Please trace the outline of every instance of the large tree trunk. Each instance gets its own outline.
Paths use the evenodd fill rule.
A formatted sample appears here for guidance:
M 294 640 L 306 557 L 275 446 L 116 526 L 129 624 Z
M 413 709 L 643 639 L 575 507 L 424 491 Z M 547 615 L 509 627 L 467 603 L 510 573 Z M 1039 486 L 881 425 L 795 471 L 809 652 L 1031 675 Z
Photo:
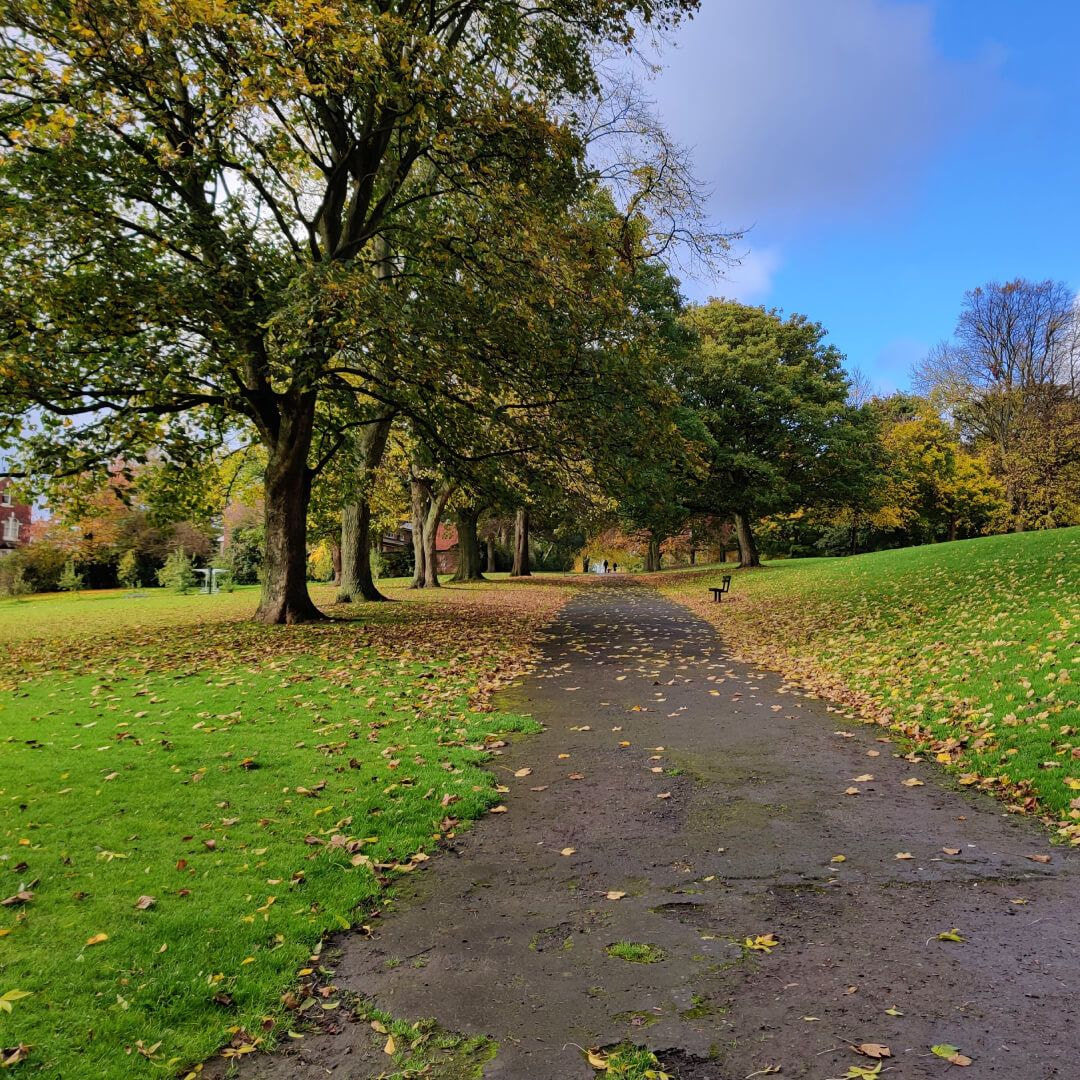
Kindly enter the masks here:
M 457 516 L 458 540 L 458 567 L 451 581 L 458 582 L 480 581 L 484 580 L 481 568 L 481 552 L 478 534 L 478 521 L 483 507 L 473 506 L 463 509 Z
M 748 516 L 744 513 L 735 513 L 735 519 L 736 531 L 739 545 L 740 557 L 739 567 L 744 568 L 760 567 L 760 558 Z
M 426 559 L 426 550 L 424 542 L 424 525 L 427 515 L 427 509 L 430 502 L 430 494 L 424 482 L 414 478 L 410 484 L 411 504 L 412 536 L 414 555 L 414 571 L 411 588 L 424 588 L 427 580 Z
M 425 552 L 425 572 L 424 587 L 433 588 L 440 588 L 437 545 L 438 531 L 446 505 L 454 490 L 454 484 L 444 484 L 442 487 L 430 494 L 423 531 L 423 541 Z
M 333 584 L 340 587 L 342 574 L 342 551 L 340 543 L 334 543 L 331 547 L 331 556 L 333 571 Z
M 651 572 L 660 571 L 661 565 L 660 540 L 650 536 L 647 547 L 646 554 L 645 568 L 646 572 Z
M 489 534 L 486 543 L 487 548 L 486 569 L 487 573 L 494 573 L 496 568 L 495 561 L 496 557 L 494 535 Z
M 517 510 L 515 518 L 514 545 L 514 558 L 511 573 L 512 577 L 531 576 L 531 572 L 529 556 L 529 513 L 528 508 L 522 507 Z
M 270 624 L 292 624 L 324 619 L 310 598 L 307 586 L 307 517 L 312 477 L 307 462 L 313 431 L 316 395 L 309 392 L 286 399 L 282 404 L 282 417 L 276 437 L 268 447 L 268 459 L 264 482 L 265 555 L 262 593 L 255 619 Z
M 367 425 L 356 449 L 357 467 L 352 498 L 342 509 L 342 572 L 337 601 L 344 603 L 358 600 L 381 601 L 388 599 L 376 588 L 371 571 L 371 515 L 369 499 L 375 477 L 382 460 L 392 424 L 392 418 L 386 418 Z

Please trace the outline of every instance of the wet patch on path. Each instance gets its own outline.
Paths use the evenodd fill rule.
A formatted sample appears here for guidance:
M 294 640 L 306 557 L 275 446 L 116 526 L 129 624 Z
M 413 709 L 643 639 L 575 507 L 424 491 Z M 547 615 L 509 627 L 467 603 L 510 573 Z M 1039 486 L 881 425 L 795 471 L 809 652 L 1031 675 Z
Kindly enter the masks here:
M 784 1077 L 839 1078 L 852 1064 L 874 1065 L 851 1048 L 866 1041 L 890 1046 L 889 1078 L 940 1077 L 954 1068 L 929 1051 L 934 1044 L 951 1043 L 974 1060 L 971 1077 L 1040 1080 L 1077 1076 L 1080 1036 L 1073 1009 L 1080 998 L 1080 853 L 1052 847 L 1030 823 L 1005 814 L 990 799 L 956 788 L 931 766 L 905 761 L 878 728 L 844 727 L 822 702 L 727 657 L 711 626 L 646 588 L 583 590 L 564 609 L 545 648 L 546 662 L 503 705 L 533 714 L 547 730 L 515 741 L 496 761 L 508 812 L 479 824 L 413 877 L 412 894 L 374 923 L 372 938 L 343 937 L 333 983 L 397 1017 L 435 1018 L 443 1030 L 495 1039 L 499 1048 L 491 1060 L 436 1064 L 423 1076 L 571 1080 L 595 1075 L 580 1050 L 630 1041 L 652 1049 L 670 1074 L 683 1080 L 738 1080 L 778 1064 Z M 309 1035 L 282 1054 L 241 1061 L 240 1076 L 267 1080 L 378 1076 L 394 1072 L 369 1024 L 344 1022 L 328 1033 Z M 632 963 L 611 948 L 618 943 L 649 945 L 662 960 Z M 937 939 L 955 927 L 963 942 Z

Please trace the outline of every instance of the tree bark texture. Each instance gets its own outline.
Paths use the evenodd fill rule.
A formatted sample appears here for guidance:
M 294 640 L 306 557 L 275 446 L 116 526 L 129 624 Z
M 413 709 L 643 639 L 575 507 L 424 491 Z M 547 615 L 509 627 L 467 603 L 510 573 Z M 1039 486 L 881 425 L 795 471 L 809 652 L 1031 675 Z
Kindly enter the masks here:
M 268 624 L 294 624 L 324 619 L 310 598 L 307 585 L 307 518 L 312 476 L 307 461 L 312 439 L 316 394 L 309 392 L 286 398 L 282 405 L 280 425 L 268 447 L 268 459 L 264 482 L 264 516 L 266 539 L 263 588 L 255 619 Z
M 423 481 L 413 478 L 410 483 L 412 534 L 414 554 L 414 571 L 411 588 L 424 588 L 427 579 L 426 566 L 426 550 L 424 544 L 424 524 L 427 514 L 427 508 L 430 501 L 430 494 Z
M 740 557 L 739 567 L 744 568 L 760 567 L 760 557 L 753 534 L 749 518 L 746 513 L 735 513 L 735 519 L 736 531 L 739 545 Z
M 383 601 L 387 599 L 376 587 L 371 573 L 371 522 L 370 497 L 371 489 L 384 454 L 392 423 L 392 418 L 386 418 L 367 425 L 356 449 L 357 466 L 352 497 L 342 508 L 342 529 L 341 533 L 342 571 L 337 600 L 342 603 L 364 600 L 371 601 Z
M 439 526 L 448 501 L 454 490 L 453 484 L 446 484 L 430 493 L 427 509 L 427 513 L 423 531 L 423 540 L 425 551 L 425 576 L 424 587 L 433 588 L 440 588 L 437 543 Z
M 660 539 L 650 537 L 647 548 L 646 555 L 646 572 L 652 572 L 659 571 L 661 567 Z
M 331 556 L 333 571 L 333 584 L 340 587 L 342 572 L 342 551 L 340 543 L 334 543 L 331 547 Z
M 486 570 L 489 574 L 495 572 L 496 566 L 495 562 L 496 558 L 494 535 L 489 535 L 486 542 L 487 552 Z
M 482 581 L 484 577 L 481 568 L 481 552 L 478 531 L 478 523 L 482 508 L 478 506 L 471 506 L 462 510 L 457 517 L 458 539 L 458 567 L 452 579 L 455 582 Z
M 511 573 L 511 577 L 518 577 L 531 576 L 529 553 L 529 511 L 527 507 L 522 507 L 517 510 L 515 518 L 514 541 L 514 558 Z

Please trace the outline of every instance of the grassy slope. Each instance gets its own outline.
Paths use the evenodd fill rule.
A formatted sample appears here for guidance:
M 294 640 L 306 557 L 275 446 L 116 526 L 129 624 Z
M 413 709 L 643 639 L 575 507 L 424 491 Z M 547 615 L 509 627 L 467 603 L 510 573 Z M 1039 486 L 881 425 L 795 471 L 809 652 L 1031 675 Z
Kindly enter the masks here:
M 720 605 L 709 603 L 705 588 L 719 572 L 690 580 L 667 578 L 663 589 L 715 621 L 738 651 L 851 703 L 913 738 L 921 750 L 961 774 L 961 782 L 997 790 L 1017 811 L 1039 811 L 1058 821 L 1062 836 L 1080 844 L 1080 528 L 996 537 L 838 559 L 819 559 L 772 563 L 760 572 L 736 573 L 732 596 Z
M 7 690 L 0 712 L 0 898 L 31 891 L 30 901 L 0 908 L 0 992 L 29 991 L 0 1014 L 0 1047 L 30 1044 L 26 1075 L 114 1078 L 168 1074 L 231 1041 L 243 1047 L 304 1021 L 281 1007 L 281 992 L 293 986 L 292 1005 L 305 1004 L 296 978 L 324 933 L 359 923 L 387 899 L 386 886 L 413 867 L 454 824 L 482 814 L 497 798 L 484 741 L 529 722 L 488 711 L 486 692 L 522 671 L 527 658 L 521 646 L 562 601 L 559 589 L 503 585 L 461 588 L 357 610 L 366 623 L 271 629 L 240 621 L 254 606 L 252 593 L 209 597 L 83 595 L 0 605 L 0 688 Z M 143 895 L 155 898 L 144 911 L 135 906 Z

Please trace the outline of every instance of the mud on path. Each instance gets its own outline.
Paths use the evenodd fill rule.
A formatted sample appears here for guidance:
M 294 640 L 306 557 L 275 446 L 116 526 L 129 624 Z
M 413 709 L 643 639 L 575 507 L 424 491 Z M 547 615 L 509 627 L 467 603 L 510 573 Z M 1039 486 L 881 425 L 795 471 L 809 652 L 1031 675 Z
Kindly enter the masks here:
M 490 1036 L 499 1047 L 482 1076 L 504 1080 L 565 1080 L 595 1076 L 579 1050 L 631 1040 L 656 1052 L 671 1074 L 685 1080 L 740 1080 L 768 1066 L 782 1066 L 782 1077 L 840 1078 L 852 1064 L 874 1066 L 849 1045 L 876 1041 L 892 1048 L 881 1075 L 895 1080 L 951 1075 L 955 1067 L 930 1053 L 931 1044 L 951 1043 L 974 1060 L 964 1077 L 1042 1080 L 1080 1076 L 1080 853 L 1052 847 L 1031 824 L 1004 814 L 999 803 L 954 787 L 932 766 L 908 763 L 875 729 L 847 720 L 773 676 L 732 662 L 710 626 L 647 588 L 583 589 L 554 624 L 544 664 L 501 704 L 530 712 L 547 727 L 542 735 L 518 738 L 496 761 L 508 811 L 480 823 L 414 877 L 413 893 L 375 923 L 373 938 L 344 937 L 333 983 L 402 1018 L 434 1017 L 449 1031 Z M 336 1035 L 308 1035 L 284 1054 L 242 1061 L 241 1076 L 266 1080 L 377 1076 L 394 1070 L 367 1024 L 346 1022 Z M 652 945 L 662 960 L 632 963 L 607 952 L 617 942 Z M 743 948 L 744 939 L 771 932 L 781 943 L 768 954 Z M 937 934 L 956 927 L 964 942 L 938 941 Z

